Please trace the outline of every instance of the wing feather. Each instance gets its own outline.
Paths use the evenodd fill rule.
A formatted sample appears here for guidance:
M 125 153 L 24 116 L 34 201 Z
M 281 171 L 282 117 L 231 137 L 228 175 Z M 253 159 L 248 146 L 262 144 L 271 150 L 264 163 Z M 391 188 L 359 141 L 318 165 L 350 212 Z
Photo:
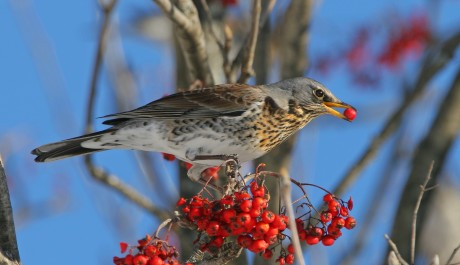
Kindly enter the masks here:
M 259 87 L 253 87 L 243 84 L 224 84 L 206 88 L 191 90 L 170 95 L 147 104 L 139 108 L 129 111 L 105 116 L 102 118 L 111 118 L 103 123 L 106 124 L 115 125 L 121 122 L 133 119 L 174 119 L 179 117 L 184 118 L 211 118 L 221 116 L 235 116 L 240 115 L 249 109 L 252 104 L 256 101 L 263 101 L 266 95 L 263 89 Z

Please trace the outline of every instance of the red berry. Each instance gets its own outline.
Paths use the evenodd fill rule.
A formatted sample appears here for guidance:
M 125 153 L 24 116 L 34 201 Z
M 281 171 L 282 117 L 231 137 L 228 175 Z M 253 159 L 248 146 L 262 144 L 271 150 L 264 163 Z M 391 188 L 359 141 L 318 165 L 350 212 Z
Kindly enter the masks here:
M 347 217 L 349 215 L 348 208 L 344 206 L 341 206 L 340 211 L 340 215 L 341 215 L 345 217 Z
M 257 223 L 255 227 L 255 230 L 262 234 L 263 234 L 267 233 L 270 228 L 269 224 L 266 223 L 262 221 L 261 221 Z
M 155 256 L 158 251 L 156 247 L 152 245 L 149 245 L 144 248 L 144 254 L 151 258 Z
M 252 208 L 252 200 L 246 200 L 242 202 L 241 202 L 240 206 L 240 210 L 243 212 L 249 212 Z
M 256 253 L 262 252 L 268 248 L 269 244 L 262 239 L 258 239 L 260 240 L 254 240 L 251 245 L 248 249 L 253 252 Z
M 351 108 L 346 108 L 343 114 L 349 121 L 350 121 L 354 120 L 356 116 L 356 112 L 357 113 L 355 109 Z
M 219 222 L 215 221 L 210 221 L 208 225 L 207 224 L 206 233 L 210 236 L 216 236 L 218 234 L 220 225 Z
M 249 211 L 250 216 L 255 218 L 260 216 L 261 214 L 261 209 L 259 208 L 255 208 L 253 207 L 250 211 L 250 213 Z
M 149 260 L 148 265 L 163 265 L 164 263 L 163 259 L 159 258 L 161 257 L 156 256 L 154 257 L 153 257 Z
M 344 227 L 345 225 L 345 219 L 344 219 L 340 217 L 334 217 L 330 225 L 331 226 L 335 228 L 340 229 Z
M 324 223 L 326 223 L 332 220 L 333 216 L 332 215 L 329 211 L 323 211 L 320 216 L 321 221 Z
M 130 254 L 129 254 L 125 257 L 124 262 L 124 264 L 127 265 L 133 265 L 133 256 Z
M 120 242 L 120 245 L 121 253 L 123 253 L 127 250 L 128 244 L 125 242 Z
M 249 184 L 251 193 L 253 193 L 254 196 L 254 191 L 256 191 L 259 187 L 258 183 L 255 181 L 253 181 Z
M 307 235 L 307 234 L 306 230 L 298 230 L 299 239 L 301 240 L 305 240 Z
M 162 153 L 164 159 L 168 161 L 173 161 L 175 160 L 175 156 L 171 154 L 166 153 Z
M 139 254 L 135 256 L 134 256 L 133 260 L 133 264 L 136 265 L 147 265 L 147 263 L 149 259 L 150 258 L 144 255 Z
M 266 199 L 261 197 L 255 197 L 252 202 L 252 207 L 258 209 L 265 209 L 268 205 L 268 204 Z
M 238 235 L 237 241 L 238 245 L 244 248 L 247 248 L 252 245 L 253 241 L 253 240 L 250 236 L 246 235 L 240 235 L 239 237 Z
M 224 243 L 224 239 L 221 237 L 218 237 L 214 238 L 211 242 L 210 240 L 209 246 L 212 247 L 220 248 L 223 244 Z
M 309 245 L 313 245 L 317 244 L 320 240 L 320 238 L 316 236 L 308 235 L 307 235 L 306 239 L 306 243 Z
M 177 202 L 176 204 L 177 206 L 181 206 L 185 204 L 186 202 L 185 198 L 181 197 Z
M 263 237 L 264 240 L 270 245 L 276 243 L 278 240 L 278 235 L 271 235 L 265 234 Z
M 280 265 L 284 265 L 285 263 L 285 258 L 284 257 L 280 257 L 277 261 L 278 261 Z
M 241 226 L 245 226 L 249 224 L 250 224 L 251 220 L 251 216 L 247 213 L 241 213 L 237 215 L 236 219 L 236 223 L 240 225 Z
M 285 259 L 287 265 L 288 264 L 294 264 L 294 255 L 292 254 L 288 254 Z
M 309 234 L 313 236 L 319 237 L 323 237 L 322 236 L 324 232 L 323 229 L 322 229 L 318 227 L 313 227 L 309 230 Z
M 294 247 L 292 243 L 288 245 L 287 250 L 290 254 L 294 254 Z
M 323 196 L 323 200 L 324 202 L 328 202 L 334 200 L 334 196 L 330 193 L 327 194 Z
M 228 209 L 226 209 L 221 212 L 221 219 L 226 223 L 231 223 L 235 218 L 237 213 L 235 212 L 237 211 L 232 208 Z
M 267 210 L 263 212 L 261 218 L 262 216 L 262 221 L 264 221 L 264 222 L 269 224 L 273 222 L 275 218 L 275 214 L 272 212 L 268 210 Z
M 270 228 L 265 234 L 268 236 L 277 236 L 279 234 L 279 230 L 278 228 L 270 227 Z
M 347 203 L 349 211 L 350 209 L 350 212 L 353 208 L 353 201 L 351 195 L 350 198 Z
M 256 190 L 253 192 L 252 192 L 254 197 L 264 197 L 265 195 L 265 188 L 262 186 L 260 187 Z
M 331 212 L 333 211 L 337 211 L 339 210 L 341 206 L 340 207 L 340 203 L 335 200 L 332 200 L 328 202 L 328 208 Z
M 269 259 L 273 256 L 273 252 L 269 249 L 267 249 L 262 253 L 262 257 L 265 259 Z
M 328 246 L 330 246 L 334 244 L 335 240 L 331 235 L 326 235 L 322 240 L 323 245 Z
M 355 218 L 350 216 L 351 217 L 348 217 L 345 221 L 345 228 L 351 230 L 349 229 L 353 229 L 356 225 L 356 220 Z

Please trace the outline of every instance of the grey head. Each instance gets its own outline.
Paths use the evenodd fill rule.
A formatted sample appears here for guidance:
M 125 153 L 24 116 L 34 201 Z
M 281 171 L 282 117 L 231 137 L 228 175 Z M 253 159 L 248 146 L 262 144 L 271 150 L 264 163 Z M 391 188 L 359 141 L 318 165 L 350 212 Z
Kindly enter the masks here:
M 329 114 L 345 120 L 350 121 L 346 116 L 332 108 L 349 108 L 356 109 L 348 104 L 343 102 L 333 95 L 331 91 L 318 81 L 304 77 L 295 78 L 283 80 L 266 86 L 270 94 L 278 105 L 281 107 L 287 108 L 292 102 L 299 105 L 305 109 L 313 112 L 318 115 L 325 114 Z

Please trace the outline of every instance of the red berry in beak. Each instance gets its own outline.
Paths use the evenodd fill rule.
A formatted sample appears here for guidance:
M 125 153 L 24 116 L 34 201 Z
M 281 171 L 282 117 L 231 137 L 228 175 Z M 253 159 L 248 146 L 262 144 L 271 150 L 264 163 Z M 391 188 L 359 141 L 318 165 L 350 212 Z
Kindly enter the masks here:
M 346 109 L 345 109 L 344 113 L 343 113 L 346 118 L 351 121 L 355 119 L 356 115 L 356 110 L 355 110 L 352 108 L 348 108 Z

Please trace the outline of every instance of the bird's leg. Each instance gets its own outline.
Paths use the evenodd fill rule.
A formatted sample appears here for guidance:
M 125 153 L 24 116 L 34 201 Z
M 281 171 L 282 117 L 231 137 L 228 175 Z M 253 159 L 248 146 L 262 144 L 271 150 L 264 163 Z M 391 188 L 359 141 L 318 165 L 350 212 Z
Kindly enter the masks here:
M 238 157 L 236 154 L 233 154 L 229 155 L 195 155 L 192 160 L 196 161 L 203 160 L 222 160 L 220 161 L 234 160 L 236 164 L 239 164 Z
M 193 157 L 193 161 L 206 160 L 220 160 L 225 161 L 226 165 L 226 175 L 233 179 L 238 175 L 239 163 L 238 158 L 236 154 L 231 154 L 233 155 L 197 155 Z

